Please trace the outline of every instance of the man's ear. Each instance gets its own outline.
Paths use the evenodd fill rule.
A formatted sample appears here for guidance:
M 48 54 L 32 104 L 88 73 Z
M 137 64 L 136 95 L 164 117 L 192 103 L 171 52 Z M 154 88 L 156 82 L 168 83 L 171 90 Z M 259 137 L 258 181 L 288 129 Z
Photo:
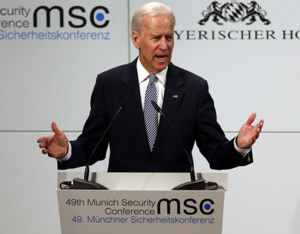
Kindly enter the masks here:
M 136 31 L 132 31 L 132 35 L 130 36 L 132 36 L 132 40 L 134 45 L 137 49 L 140 49 L 140 36 Z

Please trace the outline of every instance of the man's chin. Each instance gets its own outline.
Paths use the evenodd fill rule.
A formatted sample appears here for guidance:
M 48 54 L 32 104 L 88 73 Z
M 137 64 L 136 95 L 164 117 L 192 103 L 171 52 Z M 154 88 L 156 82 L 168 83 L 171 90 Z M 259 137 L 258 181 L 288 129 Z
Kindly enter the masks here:
M 165 69 L 166 69 L 167 65 L 168 67 L 169 62 L 166 62 L 158 64 L 155 68 L 156 70 L 161 71 Z

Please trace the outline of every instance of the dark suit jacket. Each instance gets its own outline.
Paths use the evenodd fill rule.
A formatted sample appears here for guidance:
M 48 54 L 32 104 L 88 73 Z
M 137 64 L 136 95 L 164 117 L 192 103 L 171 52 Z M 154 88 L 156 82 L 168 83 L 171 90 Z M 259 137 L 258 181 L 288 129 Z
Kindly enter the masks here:
M 137 59 L 131 63 L 115 68 L 98 75 L 91 99 L 91 110 L 82 133 L 76 141 L 72 141 L 72 158 L 67 162 L 58 164 L 59 169 L 73 168 L 86 165 L 89 156 L 108 125 L 119 108 L 124 98 L 131 92 L 132 96 L 126 107 L 120 112 L 104 140 L 97 150 L 91 161 L 92 164 L 105 158 L 108 143 L 110 147 L 109 172 L 188 172 L 190 167 L 188 159 L 173 133 L 161 116 L 156 140 L 152 154 L 149 149 L 143 115 L 136 65 Z M 217 121 L 213 100 L 209 94 L 207 82 L 198 76 L 176 66 L 171 63 L 169 65 L 162 110 L 187 150 L 191 152 L 195 142 L 209 163 L 212 169 L 227 169 L 252 163 L 252 153 L 250 153 L 250 161 L 246 160 L 234 149 L 233 140 L 228 141 Z

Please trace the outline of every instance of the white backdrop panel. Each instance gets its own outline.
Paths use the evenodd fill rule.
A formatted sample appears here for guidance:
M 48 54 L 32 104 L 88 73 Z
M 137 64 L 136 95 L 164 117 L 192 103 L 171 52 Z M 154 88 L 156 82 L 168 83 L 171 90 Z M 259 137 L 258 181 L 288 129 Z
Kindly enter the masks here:
M 254 163 L 248 167 L 234 169 L 229 171 L 229 189 L 225 196 L 225 206 L 223 232 L 225 234 L 236 234 L 240 233 L 247 234 L 259 233 L 290 234 L 295 234 L 299 233 L 300 227 L 300 197 L 299 178 L 299 166 L 300 160 L 298 155 L 298 151 L 295 147 L 298 143 L 300 139 L 300 134 L 288 134 L 284 133 L 272 134 L 263 133 L 254 147 Z
M 51 121 L 56 121 L 64 130 L 81 130 L 89 111 L 89 101 L 97 74 L 110 68 L 128 62 L 128 7 L 127 0 L 123 0 L 116 3 L 108 0 L 83 2 L 78 0 L 72 1 L 11 1 L 5 0 L 1 2 L 2 15 L 0 15 L 0 21 L 23 21 L 28 20 L 29 28 L 0 27 L 0 43 L 1 47 L 0 62 L 1 66 L 0 73 L 0 103 L 1 115 L 0 130 L 49 130 Z M 60 27 L 58 10 L 54 9 L 49 13 L 51 28 L 46 28 L 46 14 L 44 9 L 37 12 L 37 28 L 33 27 L 33 21 L 34 10 L 41 6 L 53 7 L 58 5 L 63 11 L 64 27 Z M 19 39 L 19 35 L 13 36 L 13 32 L 22 33 L 34 32 L 47 34 L 47 32 L 56 33 L 62 33 L 54 39 L 32 39 L 30 33 L 27 40 Z M 102 21 L 94 20 L 98 26 L 109 20 L 108 26 L 98 29 L 91 24 L 90 15 L 94 8 L 99 6 L 104 7 L 110 12 L 106 13 L 103 9 L 96 10 L 94 15 L 105 16 Z M 69 16 L 69 9 L 75 6 L 80 6 L 86 11 L 76 9 L 72 13 L 85 19 L 86 25 L 80 28 L 73 28 L 69 25 L 69 21 L 77 25 L 83 25 L 84 20 Z M 13 10 L 21 7 L 30 12 L 27 17 L 23 15 L 6 15 Z M 90 33 L 103 33 L 103 39 L 101 35 L 94 40 Z M 60 39 L 70 37 L 69 33 L 75 33 L 74 39 Z M 77 33 L 81 33 L 87 39 L 80 39 Z M 9 39 L 4 39 L 6 34 L 10 35 Z
M 58 210 L 56 189 L 57 185 L 57 171 L 56 160 L 52 159 L 47 156 L 40 153 L 36 140 L 42 134 L 46 135 L 51 133 L 0 133 L 0 143 L 1 141 L 0 153 L 2 160 L 0 174 L 1 179 L 0 186 L 0 205 L 1 209 L 0 214 L 0 219 L 1 233 L 11 234 L 20 233 L 26 234 L 35 233 L 42 233 L 47 234 L 60 233 L 59 213 Z M 107 169 L 107 160 L 90 167 L 91 171 L 100 171 L 105 172 Z M 67 138 L 74 139 L 79 135 L 76 133 L 68 133 Z M 73 169 L 81 172 L 83 177 L 84 168 Z M 19 142 L 16 146 L 15 142 Z
M 266 122 L 264 130 L 271 131 L 300 131 L 300 123 L 297 117 L 300 113 L 300 108 L 296 103 L 300 98 L 298 72 L 299 74 L 300 44 L 300 31 L 297 39 L 295 33 L 300 30 L 299 23 L 299 13 L 300 5 L 299 1 L 286 2 L 262 1 L 256 1 L 267 13 L 265 18 L 270 20 L 271 24 L 265 25 L 257 18 L 256 22 L 251 25 L 247 25 L 243 22 L 226 22 L 220 21 L 224 25 L 218 25 L 210 20 L 203 26 L 198 25 L 198 20 L 203 19 L 202 12 L 214 1 L 204 1 L 182 0 L 177 1 L 165 0 L 163 2 L 173 8 L 176 18 L 175 30 L 180 36 L 175 35 L 175 45 L 173 55 L 173 63 L 193 72 L 208 80 L 210 87 L 210 91 L 215 101 L 219 121 L 225 131 L 236 131 L 252 112 L 256 112 L 259 118 L 264 118 Z M 131 1 L 130 8 L 130 17 L 142 4 L 148 1 Z M 130 53 L 131 60 L 137 56 L 137 50 L 131 45 Z M 199 31 L 206 31 L 206 38 L 199 39 Z M 234 3 L 236 1 L 219 1 L 220 7 L 227 3 Z M 219 31 L 224 31 L 225 38 L 219 35 Z M 244 31 L 244 40 L 241 39 L 241 31 Z M 239 1 L 246 5 L 251 1 Z M 289 35 L 291 29 L 293 33 L 293 40 Z M 283 31 L 286 31 L 286 39 L 283 39 Z M 255 40 L 255 30 L 259 36 Z M 212 30 L 216 35 L 213 41 Z M 232 40 L 227 37 L 230 31 Z M 189 40 L 186 32 L 189 31 Z M 269 30 L 269 37 L 266 35 Z M 250 40 L 248 35 L 250 30 Z

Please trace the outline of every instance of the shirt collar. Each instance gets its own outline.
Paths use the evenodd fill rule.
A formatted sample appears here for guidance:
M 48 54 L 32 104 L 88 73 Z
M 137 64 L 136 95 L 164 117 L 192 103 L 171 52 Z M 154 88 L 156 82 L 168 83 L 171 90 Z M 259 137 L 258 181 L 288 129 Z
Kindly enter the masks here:
M 140 61 L 140 58 L 138 58 L 137 65 L 137 72 L 138 74 L 139 84 L 146 80 L 150 74 L 149 73 L 143 66 Z M 168 65 L 165 69 L 160 72 L 156 74 L 155 74 L 160 82 L 164 85 L 165 85 L 166 81 L 166 77 L 168 69 Z

